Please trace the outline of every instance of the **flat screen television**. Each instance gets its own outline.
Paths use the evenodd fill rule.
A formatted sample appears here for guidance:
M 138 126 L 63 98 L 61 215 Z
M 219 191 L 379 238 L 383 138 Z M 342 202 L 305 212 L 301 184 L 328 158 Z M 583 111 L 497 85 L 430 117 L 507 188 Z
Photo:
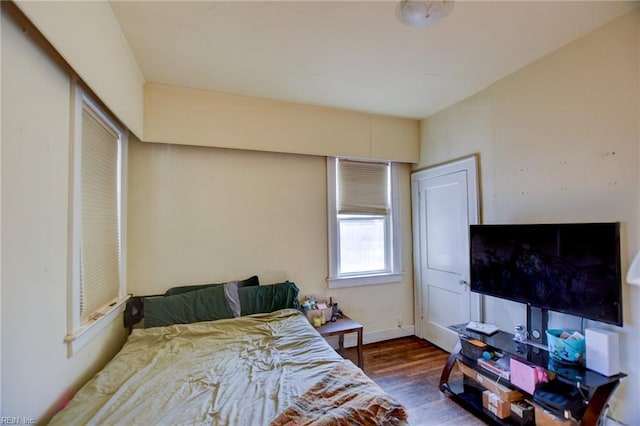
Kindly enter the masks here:
M 523 303 L 533 307 L 564 313 L 588 319 L 623 326 L 620 250 L 620 223 L 611 223 L 477 225 L 470 225 L 470 287 L 475 292 Z

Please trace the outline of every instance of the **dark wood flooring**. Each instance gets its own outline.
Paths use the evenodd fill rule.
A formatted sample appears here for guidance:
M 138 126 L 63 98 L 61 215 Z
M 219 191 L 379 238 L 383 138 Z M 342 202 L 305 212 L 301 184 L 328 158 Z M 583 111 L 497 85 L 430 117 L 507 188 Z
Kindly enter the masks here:
M 409 423 L 413 426 L 434 426 L 438 425 L 453 426 L 477 426 L 485 424 L 451 400 L 438 389 L 440 374 L 449 354 L 426 341 L 415 337 L 408 337 L 364 345 L 364 357 L 365 371 L 377 384 L 407 407 L 410 416 Z M 358 355 L 353 347 L 345 350 L 344 355 L 356 363 Z

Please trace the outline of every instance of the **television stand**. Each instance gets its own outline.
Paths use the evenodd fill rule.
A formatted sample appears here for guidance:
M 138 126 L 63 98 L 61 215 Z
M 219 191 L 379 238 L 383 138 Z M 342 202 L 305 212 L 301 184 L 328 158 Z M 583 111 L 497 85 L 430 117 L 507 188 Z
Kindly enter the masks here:
M 580 426 L 596 426 L 609 400 L 622 378 L 627 376 L 623 373 L 608 377 L 579 366 L 568 366 L 563 364 L 561 368 L 556 368 L 546 349 L 541 348 L 539 344 L 530 344 L 513 340 L 514 334 L 500 331 L 492 336 L 488 336 L 465 329 L 465 323 L 448 327 L 460 335 L 482 341 L 494 350 L 498 351 L 520 360 L 527 364 L 539 366 L 552 371 L 557 375 L 556 379 L 579 388 L 584 392 L 587 402 L 586 408 L 580 420 Z M 462 379 L 450 380 L 450 376 L 456 364 L 462 364 L 461 368 L 477 373 L 492 380 L 497 382 L 498 376 L 479 366 L 476 359 L 467 357 L 460 352 L 459 344 L 449 357 L 442 371 L 439 384 L 440 391 L 451 394 L 452 399 L 490 424 L 499 425 L 515 425 L 519 423 L 509 417 L 500 419 L 483 407 L 482 398 L 482 385 L 473 382 L 473 377 L 464 375 Z M 502 377 L 500 383 L 510 389 L 516 390 L 524 395 L 525 399 L 533 402 L 533 395 L 515 386 Z M 564 418 L 564 412 L 557 411 L 552 413 L 560 418 Z

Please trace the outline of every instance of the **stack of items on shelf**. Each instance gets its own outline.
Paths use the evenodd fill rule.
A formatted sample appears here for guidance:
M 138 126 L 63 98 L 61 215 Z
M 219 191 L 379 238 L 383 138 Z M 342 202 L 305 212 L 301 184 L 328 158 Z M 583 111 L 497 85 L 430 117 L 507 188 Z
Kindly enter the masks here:
M 320 299 L 316 296 L 312 295 L 307 295 L 301 303 L 302 308 L 311 324 L 315 327 L 319 327 L 330 321 L 335 321 L 342 314 L 338 309 L 338 305 L 331 297 L 328 302 Z
M 573 426 L 577 424 L 575 421 L 558 417 L 548 410 L 539 405 L 539 401 L 527 399 L 524 394 L 505 385 L 499 383 L 500 378 L 493 379 L 459 362 L 458 365 L 465 377 L 471 380 L 482 388 L 482 402 L 485 409 L 492 414 L 501 419 L 505 419 L 509 418 L 513 424 L 524 426 L 542 425 L 543 426 Z M 513 381 L 509 384 L 514 385 Z
M 510 364 L 511 358 L 509 355 L 505 355 L 497 353 L 489 352 L 485 352 L 482 358 L 479 358 L 477 361 L 478 366 L 486 370 L 491 372 L 497 376 L 505 379 L 510 380 L 511 373 L 510 372 Z
M 555 329 L 546 330 L 548 350 L 536 342 L 526 340 L 527 334 L 524 326 L 517 326 L 515 335 L 501 331 L 494 337 L 485 333 L 467 332 L 469 327 L 463 324 L 448 327 L 458 333 L 460 341 L 460 352 L 451 354 L 443 370 L 440 382 L 440 390 L 450 392 L 456 401 L 492 424 L 559 426 L 598 426 L 607 408 L 607 402 L 625 374 L 620 371 L 617 350 L 618 345 L 617 334 L 596 329 L 586 329 L 584 334 L 578 331 Z M 450 380 L 451 370 L 457 365 L 462 375 Z
M 516 390 L 511 389 L 488 377 L 477 372 L 476 378 L 476 382 L 481 386 L 486 389 L 483 393 L 483 405 L 486 409 L 497 417 L 502 419 L 514 416 L 516 412 L 512 413 L 511 404 L 524 401 L 524 395 Z M 518 424 L 528 425 L 527 422 Z M 521 419 L 514 419 L 519 422 Z
M 510 378 L 510 355 L 504 355 L 490 347 L 484 342 L 464 336 L 460 336 L 461 347 L 462 347 L 461 351 L 464 356 L 476 360 L 479 367 L 481 367 L 489 371 L 499 377 L 509 380 Z
M 538 366 L 529 364 L 498 351 L 481 341 L 461 335 L 461 354 L 476 361 L 476 368 L 472 368 L 461 362 L 457 363 L 465 378 L 465 383 L 469 383 L 469 378 L 474 386 L 478 386 L 482 393 L 482 402 L 484 409 L 500 419 L 510 418 L 512 423 L 524 426 L 534 425 L 553 426 L 569 426 L 577 424 L 572 420 L 558 417 L 548 410 L 549 406 L 544 403 L 548 397 L 553 397 L 552 392 L 557 382 L 555 373 Z M 569 409 L 570 418 L 575 416 L 574 409 L 580 410 L 585 407 L 578 407 L 574 406 Z M 528 394 L 533 398 L 528 399 L 525 393 L 517 391 L 511 387 L 517 387 Z M 572 398 L 572 394 L 564 392 L 557 392 Z M 563 401 L 567 409 L 570 401 Z M 543 389 L 547 390 L 545 395 Z
M 511 416 L 517 423 L 515 424 L 527 425 L 534 424 L 527 422 L 527 413 L 533 413 L 533 406 L 529 411 L 523 408 L 525 396 L 519 392 L 499 383 L 499 381 L 490 378 L 469 367 L 463 363 L 458 362 L 458 365 L 463 374 L 477 384 L 484 388 L 483 395 L 483 407 L 500 419 L 504 419 Z M 511 406 L 515 403 L 520 404 L 514 410 Z

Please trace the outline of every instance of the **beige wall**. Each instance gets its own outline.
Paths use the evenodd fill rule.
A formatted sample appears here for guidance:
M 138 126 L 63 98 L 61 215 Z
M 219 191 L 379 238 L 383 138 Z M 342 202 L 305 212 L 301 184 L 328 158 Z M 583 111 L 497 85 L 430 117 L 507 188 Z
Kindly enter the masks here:
M 397 327 L 397 318 L 401 317 L 406 326 L 413 325 L 410 218 L 409 165 L 402 165 L 403 260 L 406 274 L 402 283 L 328 291 L 326 282 L 327 262 L 326 162 L 324 157 L 178 145 L 140 143 L 131 143 L 129 161 L 128 225 L 128 289 L 135 294 L 155 294 L 175 285 L 225 281 L 257 274 L 262 283 L 274 283 L 289 279 L 299 286 L 302 294 L 314 294 L 335 297 L 344 311 L 363 322 L 368 340 L 408 331 Z
M 135 59 L 114 17 L 107 1 L 16 1 L 17 5 L 38 28 L 55 48 L 120 120 L 135 134 L 142 138 L 143 124 L 143 91 L 144 79 Z
M 174 284 L 226 280 L 258 273 L 264 284 L 289 279 L 297 282 L 303 292 L 335 297 L 344 310 L 365 324 L 365 341 L 413 334 L 409 177 L 410 166 L 402 166 L 403 261 L 406 274 L 402 283 L 355 289 L 327 290 L 326 177 L 324 156 L 267 153 L 258 151 L 292 151 L 300 139 L 306 147 L 299 152 L 326 153 L 313 144 L 325 144 L 338 150 L 363 145 L 349 154 L 360 157 L 418 160 L 419 123 L 415 121 L 289 104 L 249 99 L 240 106 L 262 104 L 257 113 L 278 117 L 279 126 L 269 128 L 268 143 L 253 147 L 252 135 L 260 136 L 266 130 L 253 123 L 253 133 L 243 135 L 233 147 L 256 150 L 233 150 L 164 144 L 145 144 L 132 137 L 130 167 L 129 244 L 129 291 L 137 294 L 160 291 Z M 2 212 L 0 336 L 1 387 L 0 414 L 46 420 L 119 350 L 126 336 L 119 320 L 114 322 L 71 358 L 63 341 L 67 328 L 69 270 L 70 104 L 70 81 L 3 15 L 2 30 Z M 19 6 L 115 114 L 137 135 L 142 135 L 142 79 L 113 29 L 107 3 L 23 2 Z M 204 127 L 205 137 L 226 145 L 225 134 Z M 236 132 L 247 126 L 245 114 L 234 115 Z M 186 132 L 171 142 L 190 145 L 193 132 Z M 99 39 L 76 37 L 88 25 Z M 101 45 L 106 49 L 94 57 L 92 43 Z M 350 141 L 334 138 L 345 131 Z
M 63 341 L 67 331 L 67 288 L 69 280 L 69 200 L 70 82 L 3 14 L 2 21 L 2 127 L 1 226 L 2 230 L 1 251 L 2 274 L 1 279 L 1 358 L 2 416 L 15 416 L 46 420 L 65 398 L 72 394 L 116 353 L 124 339 L 121 321 L 116 321 L 72 358 L 67 357 L 67 346 Z
M 145 87 L 144 141 L 301 154 L 360 157 L 407 162 L 417 162 L 419 158 L 419 121 L 279 101 L 157 84 L 147 83 Z
M 403 166 L 402 183 L 404 279 L 402 283 L 328 291 L 325 283 L 327 263 L 325 162 L 316 144 L 327 143 L 335 149 L 345 149 L 331 134 L 308 132 L 318 128 L 318 117 L 308 120 L 307 130 L 291 133 L 283 126 L 287 149 L 278 147 L 282 140 L 271 131 L 268 150 L 313 153 L 319 156 L 259 152 L 264 146 L 251 145 L 262 129 L 251 122 L 239 122 L 250 131 L 235 146 L 222 139 L 214 143 L 248 150 L 187 146 L 210 144 L 188 128 L 153 129 L 151 139 L 171 144 L 131 143 L 128 224 L 129 290 L 135 293 L 158 292 L 172 285 L 234 279 L 258 273 L 263 283 L 292 279 L 306 292 L 335 297 L 346 312 L 363 322 L 370 339 L 393 335 L 400 317 L 405 324 L 413 324 L 413 297 L 411 257 L 409 166 Z M 619 220 L 623 223 L 625 265 L 640 246 L 639 142 L 640 56 L 637 12 L 562 49 L 424 122 L 419 168 L 479 151 L 484 222 Z M 118 321 L 70 359 L 62 340 L 66 332 L 68 270 L 69 82 L 3 18 L 2 25 L 2 272 L 1 311 L 2 414 L 47 419 L 54 407 L 114 355 L 124 339 Z M 142 77 L 112 27 L 106 3 L 26 2 L 18 4 L 106 103 L 139 137 L 142 133 Z M 411 135 L 417 124 L 346 112 L 328 120 L 339 125 L 358 149 L 343 154 L 414 161 L 417 149 L 408 144 L 399 158 L 386 147 L 393 134 Z M 618 392 L 616 410 L 629 425 L 639 420 L 640 382 L 635 344 L 640 338 L 640 289 L 625 286 L 625 327 L 622 331 L 623 367 L 630 376 Z M 507 328 L 521 321 L 524 310 L 514 304 L 492 301 L 487 304 L 487 319 Z M 82 30 L 68 32 L 75 25 L 93 25 L 106 31 L 87 31 L 110 39 L 101 41 L 76 37 Z M 111 50 L 93 57 L 90 43 L 107 43 Z M 204 139 L 229 135 L 205 128 Z M 291 150 L 302 134 L 305 151 Z M 313 107 L 300 106 L 303 118 Z M 157 117 L 154 126 L 164 125 Z
M 480 154 L 483 223 L 618 221 L 622 222 L 623 271 L 640 246 L 639 148 L 640 58 L 640 13 L 636 11 L 574 42 L 502 80 L 484 91 L 423 121 L 420 167 L 443 162 L 476 152 Z M 638 424 L 640 420 L 640 367 L 637 350 L 640 339 L 640 288 L 624 285 L 625 328 L 609 327 L 620 332 L 623 368 L 629 376 L 617 392 L 615 410 L 625 424 Z M 524 320 L 524 305 L 487 298 L 485 319 L 507 329 Z M 576 320 L 555 314 L 551 319 L 559 324 Z
M 115 115 L 142 141 L 318 155 L 348 156 L 410 162 L 419 161 L 419 121 L 305 105 L 146 83 L 134 56 L 116 21 L 108 2 L 102 1 L 77 2 L 73 1 L 15 1 L 18 7 Z

